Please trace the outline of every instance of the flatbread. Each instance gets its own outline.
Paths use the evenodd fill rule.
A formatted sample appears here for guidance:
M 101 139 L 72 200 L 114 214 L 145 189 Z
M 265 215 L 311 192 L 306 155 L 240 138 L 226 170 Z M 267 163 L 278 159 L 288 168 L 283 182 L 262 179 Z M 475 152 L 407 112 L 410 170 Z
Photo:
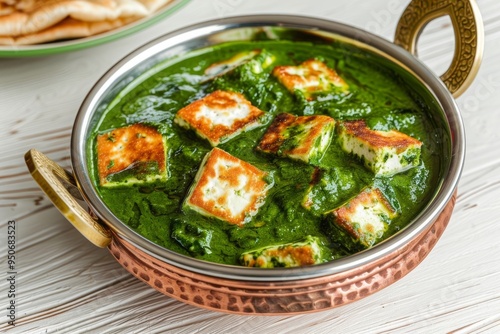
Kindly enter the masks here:
M 6 0 L 0 0 L 0 44 L 9 45 L 21 45 L 43 43 L 63 39 L 86 37 L 117 28 L 151 14 L 172 0 L 22 0 L 18 1 Z
M 0 3 L 0 16 L 5 15 L 7 15 L 15 12 L 16 11 L 14 7 L 4 4 Z
M 123 18 L 112 20 L 93 22 L 86 22 L 75 20 L 71 18 L 66 19 L 54 26 L 36 33 L 12 37 L 10 36 L 0 36 L 0 44 L 7 45 L 27 45 L 44 43 L 56 40 L 88 37 L 117 28 L 134 21 L 138 18 L 134 17 L 131 17 L 129 18 Z

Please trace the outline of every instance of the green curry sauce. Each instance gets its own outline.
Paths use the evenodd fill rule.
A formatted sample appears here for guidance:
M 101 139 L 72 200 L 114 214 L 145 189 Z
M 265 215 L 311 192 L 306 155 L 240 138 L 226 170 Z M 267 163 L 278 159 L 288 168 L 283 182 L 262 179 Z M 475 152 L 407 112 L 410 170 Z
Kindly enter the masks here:
M 255 42 L 231 42 L 184 55 L 137 85 L 122 97 L 117 98 L 104 114 L 89 145 L 94 167 L 92 174 L 101 197 L 110 210 L 121 220 L 147 239 L 176 252 L 208 261 L 230 264 L 239 264 L 240 253 L 253 249 L 301 240 L 307 235 L 318 237 L 325 251 L 324 260 L 333 260 L 358 251 L 347 234 L 334 231 L 331 225 L 326 223 L 323 214 L 340 206 L 368 185 L 380 188 L 398 212 L 398 217 L 391 222 L 384 239 L 405 227 L 433 195 L 440 176 L 440 160 L 444 151 L 442 142 L 447 140 L 428 130 L 436 127 L 426 104 L 399 75 L 373 61 L 371 55 L 337 42 L 321 44 L 283 41 L 259 41 Z M 251 221 L 240 227 L 190 211 L 182 210 L 182 204 L 203 158 L 212 148 L 209 143 L 173 122 L 176 111 L 215 90 L 229 90 L 241 93 L 254 105 L 270 115 L 266 125 L 242 134 L 217 147 L 269 173 L 275 183 L 267 195 L 265 203 Z M 365 119 L 369 127 L 378 130 L 396 129 L 423 142 L 420 165 L 405 172 L 388 177 L 375 176 L 354 156 L 344 153 L 334 137 L 327 151 L 316 167 L 305 163 L 258 152 L 255 148 L 273 118 L 283 112 L 299 115 L 325 114 L 337 120 Z M 113 129 L 140 122 L 152 125 L 167 137 L 167 156 L 168 180 L 126 187 L 107 188 L 98 186 L 95 156 L 96 135 Z M 275 65 L 296 65 L 310 58 L 320 59 L 329 67 L 334 68 L 349 86 L 349 94 L 327 93 L 310 100 L 290 92 L 270 74 Z M 204 71 L 210 64 L 230 58 L 237 53 L 259 49 L 275 56 L 274 62 L 261 73 L 256 74 L 244 65 L 214 80 L 205 80 Z M 322 175 L 321 187 L 314 187 L 312 207 L 308 210 L 301 205 L 313 175 Z

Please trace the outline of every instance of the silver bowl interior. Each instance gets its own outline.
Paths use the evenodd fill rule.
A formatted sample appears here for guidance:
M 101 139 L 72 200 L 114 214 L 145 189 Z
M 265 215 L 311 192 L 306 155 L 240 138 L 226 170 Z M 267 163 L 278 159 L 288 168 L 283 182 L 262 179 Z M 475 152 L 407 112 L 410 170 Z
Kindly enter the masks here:
M 344 272 L 372 262 L 405 246 L 431 225 L 451 198 L 456 188 L 465 159 L 465 137 L 463 124 L 456 103 L 443 83 L 423 63 L 401 48 L 388 41 L 367 32 L 347 25 L 315 18 L 279 15 L 259 15 L 221 19 L 198 24 L 170 33 L 143 46 L 125 57 L 109 70 L 93 87 L 82 104 L 74 123 L 71 147 L 71 159 L 74 173 L 85 200 L 106 226 L 113 230 L 120 236 L 147 253 L 169 264 L 202 274 L 229 279 L 269 282 L 307 279 Z M 337 40 L 364 50 L 383 66 L 397 72 L 428 105 L 432 107 L 434 120 L 442 125 L 435 131 L 445 131 L 437 134 L 444 138 L 451 138 L 450 142 L 445 143 L 445 155 L 442 160 L 441 181 L 436 186 L 433 198 L 421 212 L 408 226 L 390 238 L 370 249 L 350 256 L 315 266 L 296 268 L 260 269 L 218 264 L 202 261 L 173 252 L 149 241 L 121 222 L 103 203 L 90 176 L 89 153 L 87 149 L 87 142 L 102 115 L 120 94 L 124 94 L 146 78 L 175 61 L 188 52 L 223 42 L 238 40 L 251 40 L 258 34 L 264 34 L 270 39 L 279 39 L 323 41 Z

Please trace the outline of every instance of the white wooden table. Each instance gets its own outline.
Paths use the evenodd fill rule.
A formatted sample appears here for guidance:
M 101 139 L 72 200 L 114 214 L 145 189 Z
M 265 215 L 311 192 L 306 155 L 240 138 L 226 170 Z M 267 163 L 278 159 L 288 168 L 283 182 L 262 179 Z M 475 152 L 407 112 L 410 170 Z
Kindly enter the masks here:
M 467 158 L 455 211 L 449 226 L 433 251 L 414 271 L 386 289 L 350 305 L 313 314 L 287 317 L 237 316 L 203 310 L 182 303 L 158 293 L 126 272 L 105 249 L 97 249 L 88 242 L 63 218 L 42 193 L 28 174 L 22 157 L 29 148 L 37 148 L 65 167 L 70 168 L 69 143 L 72 123 L 80 104 L 95 81 L 121 57 L 151 39 L 188 24 L 225 16 L 261 13 L 279 13 L 302 14 L 335 20 L 369 30 L 392 41 L 399 16 L 410 0 L 306 0 L 253 0 L 195 0 L 166 20 L 135 35 L 107 44 L 75 52 L 39 58 L 0 60 L 0 332 L 13 333 L 224 333 L 268 332 L 341 333 L 417 332 L 422 333 L 500 333 L 500 28 L 500 2 L 496 0 L 478 0 L 485 24 L 486 44 L 483 65 L 475 82 L 458 101 L 464 118 L 467 134 Z M 451 59 L 454 45 L 449 19 L 439 19 L 427 27 L 419 43 L 420 56 L 436 73 L 442 73 Z M 8 326 L 9 289 L 7 259 L 7 226 L 9 220 L 15 220 L 17 241 L 15 294 L 16 310 L 16 327 Z

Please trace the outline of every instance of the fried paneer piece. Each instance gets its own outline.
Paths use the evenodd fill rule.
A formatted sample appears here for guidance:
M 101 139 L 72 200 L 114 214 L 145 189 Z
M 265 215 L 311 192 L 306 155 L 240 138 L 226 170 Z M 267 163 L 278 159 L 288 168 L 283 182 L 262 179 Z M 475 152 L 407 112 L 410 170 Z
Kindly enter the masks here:
M 278 267 L 298 267 L 317 264 L 325 261 L 322 258 L 322 252 L 318 238 L 310 236 L 307 236 L 304 240 L 297 242 L 289 243 L 278 245 L 269 246 L 243 253 L 240 258 L 240 262 L 245 266 L 250 267 L 271 268 Z
M 108 187 L 148 182 L 167 178 L 166 157 L 166 141 L 162 135 L 153 127 L 142 124 L 134 124 L 129 126 L 115 129 L 103 134 L 97 136 L 97 148 L 98 169 L 100 185 Z
M 211 64 L 210 66 L 206 68 L 204 74 L 209 77 L 212 77 L 224 74 L 233 69 L 241 65 L 247 63 L 251 59 L 257 55 L 260 54 L 260 50 L 252 50 L 250 51 L 246 51 L 237 53 L 230 58 L 222 61 Z
M 348 93 L 348 84 L 339 76 L 335 70 L 330 68 L 320 61 L 315 59 L 309 59 L 297 66 L 276 66 L 272 73 L 278 80 L 282 84 L 291 92 L 294 93 L 298 91 L 302 92 L 307 99 L 312 99 L 313 95 L 319 93 L 323 93 L 333 91 L 339 91 L 344 93 Z
M 223 75 L 242 65 L 247 63 L 255 57 L 261 53 L 261 50 L 252 50 L 248 51 L 240 52 L 234 55 L 230 58 L 219 62 L 214 63 L 205 69 L 204 73 L 207 78 L 211 79 L 215 77 Z
M 277 115 L 259 142 L 257 149 L 263 152 L 275 154 L 281 156 L 303 161 L 307 163 L 316 164 L 320 161 L 331 142 L 335 124 L 335 120 L 330 117 L 322 115 L 304 116 L 296 116 L 286 113 Z
M 201 82 L 206 82 L 220 77 L 224 77 L 227 75 L 233 79 L 239 80 L 240 79 L 249 84 L 252 80 L 256 79 L 272 65 L 276 59 L 276 56 L 264 49 L 254 49 L 256 50 L 245 51 L 234 54 L 233 56 L 220 62 L 216 62 L 207 67 L 204 72 L 205 77 Z
M 231 139 L 241 133 L 252 129 L 262 125 L 262 119 L 265 113 L 250 103 L 244 96 L 236 92 L 222 91 L 216 91 L 194 102 L 183 108 L 177 112 L 174 122 L 185 128 L 194 130 L 198 136 L 209 141 L 212 146 L 214 147 Z
M 206 155 L 184 202 L 184 207 L 189 208 L 207 217 L 214 217 L 231 224 L 242 226 L 256 214 L 265 201 L 268 189 L 273 185 L 266 181 L 267 173 L 244 161 L 239 159 L 220 149 L 215 148 Z
M 366 167 L 373 171 L 376 175 L 385 175 L 387 176 L 403 172 L 411 168 L 419 165 L 420 159 L 422 142 L 401 132 L 395 130 L 387 131 L 379 131 L 368 128 L 364 120 L 342 122 L 337 124 L 337 130 L 339 139 L 342 149 L 348 153 L 354 154 L 362 159 Z
M 363 248 L 369 248 L 381 238 L 386 230 L 390 221 L 397 216 L 397 212 L 391 205 L 382 192 L 377 188 L 367 188 L 343 205 L 327 214 L 327 219 L 345 231 Z

